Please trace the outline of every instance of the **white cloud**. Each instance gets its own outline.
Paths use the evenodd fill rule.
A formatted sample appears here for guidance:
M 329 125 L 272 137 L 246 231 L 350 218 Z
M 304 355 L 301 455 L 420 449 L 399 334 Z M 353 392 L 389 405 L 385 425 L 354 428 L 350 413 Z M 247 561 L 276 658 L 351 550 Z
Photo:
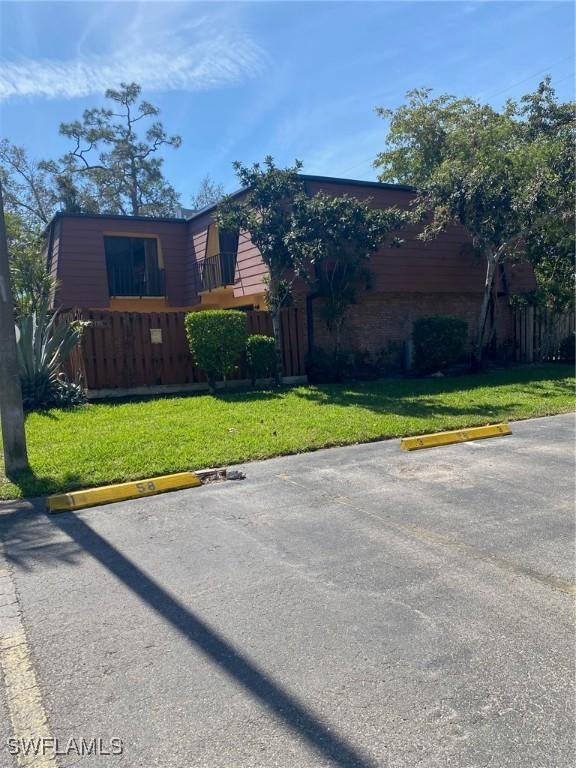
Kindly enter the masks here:
M 214 33 L 213 26 L 200 22 L 180 29 L 175 33 L 157 34 L 153 43 L 148 35 L 124 34 L 122 39 L 134 41 L 117 45 L 111 53 L 90 54 L 79 50 L 77 56 L 68 60 L 23 58 L 0 62 L 0 100 L 15 97 L 77 98 L 102 93 L 108 88 L 117 86 L 122 81 L 136 81 L 148 92 L 178 90 L 188 91 L 210 89 L 239 82 L 258 73 L 265 58 L 262 49 L 246 34 L 239 32 Z

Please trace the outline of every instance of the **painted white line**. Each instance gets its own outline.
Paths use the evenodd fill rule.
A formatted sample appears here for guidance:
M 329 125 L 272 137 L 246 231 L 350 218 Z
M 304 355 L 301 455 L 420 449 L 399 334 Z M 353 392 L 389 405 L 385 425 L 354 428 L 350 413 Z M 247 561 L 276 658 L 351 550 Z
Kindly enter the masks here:
M 50 743 L 51 736 L 25 630 L 20 613 L 15 586 L 11 575 L 7 568 L 3 567 L 2 556 L 0 551 L 0 666 L 6 693 L 6 702 L 12 727 L 12 735 L 18 747 L 17 759 L 20 766 L 38 768 L 57 768 L 57 764 L 53 751 L 44 750 L 44 746 Z M 30 754 L 25 754 L 24 746 L 30 743 L 29 739 L 42 744 L 45 754 L 34 754 L 34 749 L 28 750 Z M 8 750 L 8 745 L 1 745 L 2 749 Z

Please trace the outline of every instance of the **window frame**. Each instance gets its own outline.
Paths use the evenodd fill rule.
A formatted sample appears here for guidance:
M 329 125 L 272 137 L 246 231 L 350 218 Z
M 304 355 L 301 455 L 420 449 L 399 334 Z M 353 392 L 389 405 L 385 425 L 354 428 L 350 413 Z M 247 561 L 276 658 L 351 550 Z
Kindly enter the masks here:
M 103 247 L 107 278 L 107 283 L 109 298 L 166 298 L 165 272 L 165 265 L 162 250 L 160 236 L 146 233 L 134 232 L 105 231 L 103 234 Z M 125 240 L 153 240 L 156 244 L 156 268 L 157 278 L 161 286 L 162 292 L 146 293 L 120 293 L 112 291 L 108 257 L 106 250 L 106 238 L 122 239 Z

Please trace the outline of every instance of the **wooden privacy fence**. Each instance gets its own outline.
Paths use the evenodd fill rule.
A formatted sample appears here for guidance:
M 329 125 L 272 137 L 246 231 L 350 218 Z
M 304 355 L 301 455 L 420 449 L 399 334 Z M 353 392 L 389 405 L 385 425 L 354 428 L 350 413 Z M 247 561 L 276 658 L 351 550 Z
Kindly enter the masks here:
M 516 309 L 514 316 L 514 338 L 516 354 L 516 359 L 521 362 L 551 361 L 560 359 L 560 347 L 563 340 L 575 331 L 575 311 L 559 314 L 532 306 Z
M 186 337 L 183 312 L 147 313 L 134 313 L 82 310 L 70 310 L 59 315 L 63 321 L 82 320 L 87 322 L 80 345 L 74 350 L 67 365 L 67 375 L 74 377 L 80 374 L 88 390 L 127 389 L 138 387 L 169 385 L 187 385 L 206 382 L 205 377 L 193 362 Z M 281 320 L 283 344 L 283 371 L 285 377 L 304 376 L 304 335 L 300 312 L 295 308 L 282 309 Z M 248 333 L 273 336 L 270 313 L 261 311 L 246 311 Z M 230 379 L 241 380 L 248 377 L 244 360 L 240 360 Z

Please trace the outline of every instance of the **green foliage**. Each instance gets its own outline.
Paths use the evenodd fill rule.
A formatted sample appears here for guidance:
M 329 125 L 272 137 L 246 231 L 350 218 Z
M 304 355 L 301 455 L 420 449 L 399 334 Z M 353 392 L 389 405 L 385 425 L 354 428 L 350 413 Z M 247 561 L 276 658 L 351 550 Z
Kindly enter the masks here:
M 43 164 L 30 157 L 25 148 L 11 144 L 6 138 L 0 141 L 0 179 L 3 189 L 5 210 L 16 215 L 25 228 L 35 233 L 49 222 L 58 207 L 59 197 L 53 174 L 45 168 Z
M 372 353 L 367 350 L 357 350 L 341 351 L 337 353 L 327 351 L 321 348 L 316 348 L 306 356 L 306 373 L 311 384 L 318 384 L 358 380 L 367 381 L 400 374 L 403 369 L 403 345 L 398 342 L 389 342 L 386 348 L 377 353 Z
M 292 255 L 293 263 L 299 274 L 323 300 L 320 309 L 322 316 L 335 340 L 335 354 L 339 353 L 342 328 L 348 307 L 355 302 L 358 290 L 362 288 L 368 289 L 371 284 L 371 275 L 368 265 L 371 256 L 382 247 L 391 230 L 399 228 L 406 220 L 406 215 L 396 208 L 380 209 L 371 207 L 368 201 L 362 201 L 350 196 L 333 197 L 320 193 L 312 197 L 301 195 L 296 197 L 293 208 L 292 225 L 285 239 Z
M 562 341 L 559 348 L 559 357 L 561 361 L 574 362 L 576 355 L 576 333 L 574 332 L 566 336 Z
M 342 380 L 344 357 L 346 356 L 341 353 L 337 355 L 329 352 L 321 348 L 315 348 L 306 355 L 305 364 L 306 372 L 308 380 L 311 384 L 321 384 L 334 382 Z
M 534 268 L 538 285 L 538 290 L 533 298 L 535 303 L 558 313 L 573 309 L 576 284 L 574 253 L 575 253 L 575 230 L 572 222 L 559 217 L 546 223 L 526 238 L 526 256 Z
M 20 215 L 31 228 L 43 228 L 58 210 L 73 213 L 102 213 L 159 216 L 174 215 L 178 204 L 178 194 L 163 176 L 163 161 L 158 152 L 166 146 L 177 148 L 181 143 L 180 136 L 168 136 L 158 119 L 159 109 L 146 101 L 139 101 L 141 89 L 137 83 L 122 83 L 118 90 L 109 89 L 104 96 L 112 102 L 112 108 L 101 107 L 85 110 L 81 119 L 60 125 L 60 133 L 71 140 L 72 148 L 59 160 L 37 160 L 29 156 L 25 148 L 14 145 L 7 140 L 0 141 L 0 179 L 4 188 L 6 209 Z M 149 127 L 139 135 L 138 129 L 144 119 Z
M 266 291 L 266 301 L 271 314 L 276 351 L 276 364 L 275 377 L 278 382 L 282 375 L 282 364 L 279 314 L 282 307 L 287 305 L 290 299 L 294 270 L 293 255 L 286 239 L 292 228 L 292 212 L 296 196 L 304 192 L 303 181 L 298 175 L 303 163 L 296 161 L 293 167 L 282 169 L 277 167 L 271 156 L 267 156 L 262 167 L 258 162 L 249 167 L 235 161 L 234 166 L 239 182 L 246 192 L 242 197 L 227 197 L 219 204 L 216 219 L 218 226 L 223 230 L 241 231 L 249 233 L 252 243 L 257 247 L 268 270 L 268 279 Z
M 262 167 L 258 162 L 249 167 L 235 161 L 234 166 L 240 185 L 248 191 L 242 198 L 225 197 L 218 208 L 217 223 L 223 229 L 249 232 L 251 240 L 258 249 L 269 272 L 270 310 L 279 310 L 287 297 L 286 285 L 278 294 L 278 286 L 289 279 L 294 267 L 292 254 L 286 240 L 292 226 L 292 212 L 295 198 L 304 191 L 303 181 L 297 176 L 303 164 L 297 160 L 292 167 L 281 169 L 274 164 L 272 157 L 267 156 Z
M 72 323 L 58 322 L 57 313 L 50 315 L 48 311 L 48 305 L 45 301 L 33 314 L 20 317 L 17 324 L 21 335 L 17 344 L 18 360 L 24 407 L 28 410 L 75 404 L 83 401 L 83 394 L 79 385 L 68 382 L 62 372 L 62 367 L 81 338 L 82 328 L 81 323 Z
M 47 271 L 42 250 L 43 242 L 39 232 L 29 229 L 18 214 L 11 212 L 6 212 L 5 216 L 11 281 L 15 307 L 17 316 L 29 315 L 39 311 L 42 306 L 47 306 L 54 283 Z
M 186 331 L 192 355 L 196 363 L 206 374 L 211 389 L 217 380 L 224 380 L 237 364 L 245 348 L 247 336 L 246 321 L 246 316 L 242 311 L 228 310 L 208 310 L 188 313 L 185 319 Z
M 158 216 L 173 215 L 178 203 L 178 196 L 173 188 L 165 179 L 162 172 L 163 159 L 156 155 L 163 146 L 177 148 L 182 144 L 179 136 L 168 136 L 162 124 L 157 119 L 160 110 L 148 101 L 140 101 L 141 87 L 135 83 L 122 83 L 118 90 L 110 89 L 104 94 L 113 104 L 113 108 L 99 107 L 85 110 L 81 120 L 61 124 L 60 133 L 73 141 L 73 147 L 63 158 L 60 166 L 67 178 L 92 188 L 103 212 L 125 214 Z M 143 135 L 139 136 L 136 131 L 142 119 L 152 121 Z
M 250 335 L 246 342 L 246 358 L 249 371 L 253 384 L 257 378 L 265 378 L 273 375 L 275 366 L 275 348 L 274 339 L 268 336 L 260 335 Z
M 499 422 L 574 411 L 574 369 L 568 365 L 520 366 L 483 375 L 369 382 L 287 388 L 283 390 L 227 393 L 217 398 L 204 394 L 166 396 L 112 403 L 100 402 L 65 411 L 56 409 L 48 415 L 29 414 L 26 425 L 29 458 L 34 471 L 22 476 L 17 485 L 0 477 L 0 497 L 35 496 L 149 477 L 200 467 L 221 466 L 329 447 Z
M 379 113 L 390 122 L 386 148 L 375 160 L 382 181 L 396 181 L 412 185 L 418 190 L 415 211 L 425 224 L 421 235 L 424 239 L 436 236 L 450 224 L 461 224 L 467 229 L 477 250 L 486 259 L 486 288 L 476 331 L 475 356 L 479 358 L 482 350 L 497 264 L 508 258 L 530 255 L 533 263 L 548 259 L 546 247 L 542 247 L 542 238 L 558 242 L 556 228 L 559 221 L 566 243 L 559 246 L 563 254 L 573 250 L 574 216 L 574 143 L 575 127 L 574 104 L 558 103 L 549 79 L 545 79 L 534 93 L 526 95 L 518 102 L 508 101 L 502 112 L 472 99 L 442 95 L 432 99 L 430 89 L 409 91 L 405 105 L 393 110 L 379 109 Z M 573 271 L 562 269 L 568 280 L 564 287 L 572 291 Z M 541 275 L 551 271 L 544 266 Z
M 414 350 L 414 357 L 413 364 L 416 371 L 423 374 L 437 371 L 457 362 L 465 353 L 468 334 L 468 326 L 466 322 L 457 318 L 445 316 L 420 317 L 414 324 L 412 335 Z

